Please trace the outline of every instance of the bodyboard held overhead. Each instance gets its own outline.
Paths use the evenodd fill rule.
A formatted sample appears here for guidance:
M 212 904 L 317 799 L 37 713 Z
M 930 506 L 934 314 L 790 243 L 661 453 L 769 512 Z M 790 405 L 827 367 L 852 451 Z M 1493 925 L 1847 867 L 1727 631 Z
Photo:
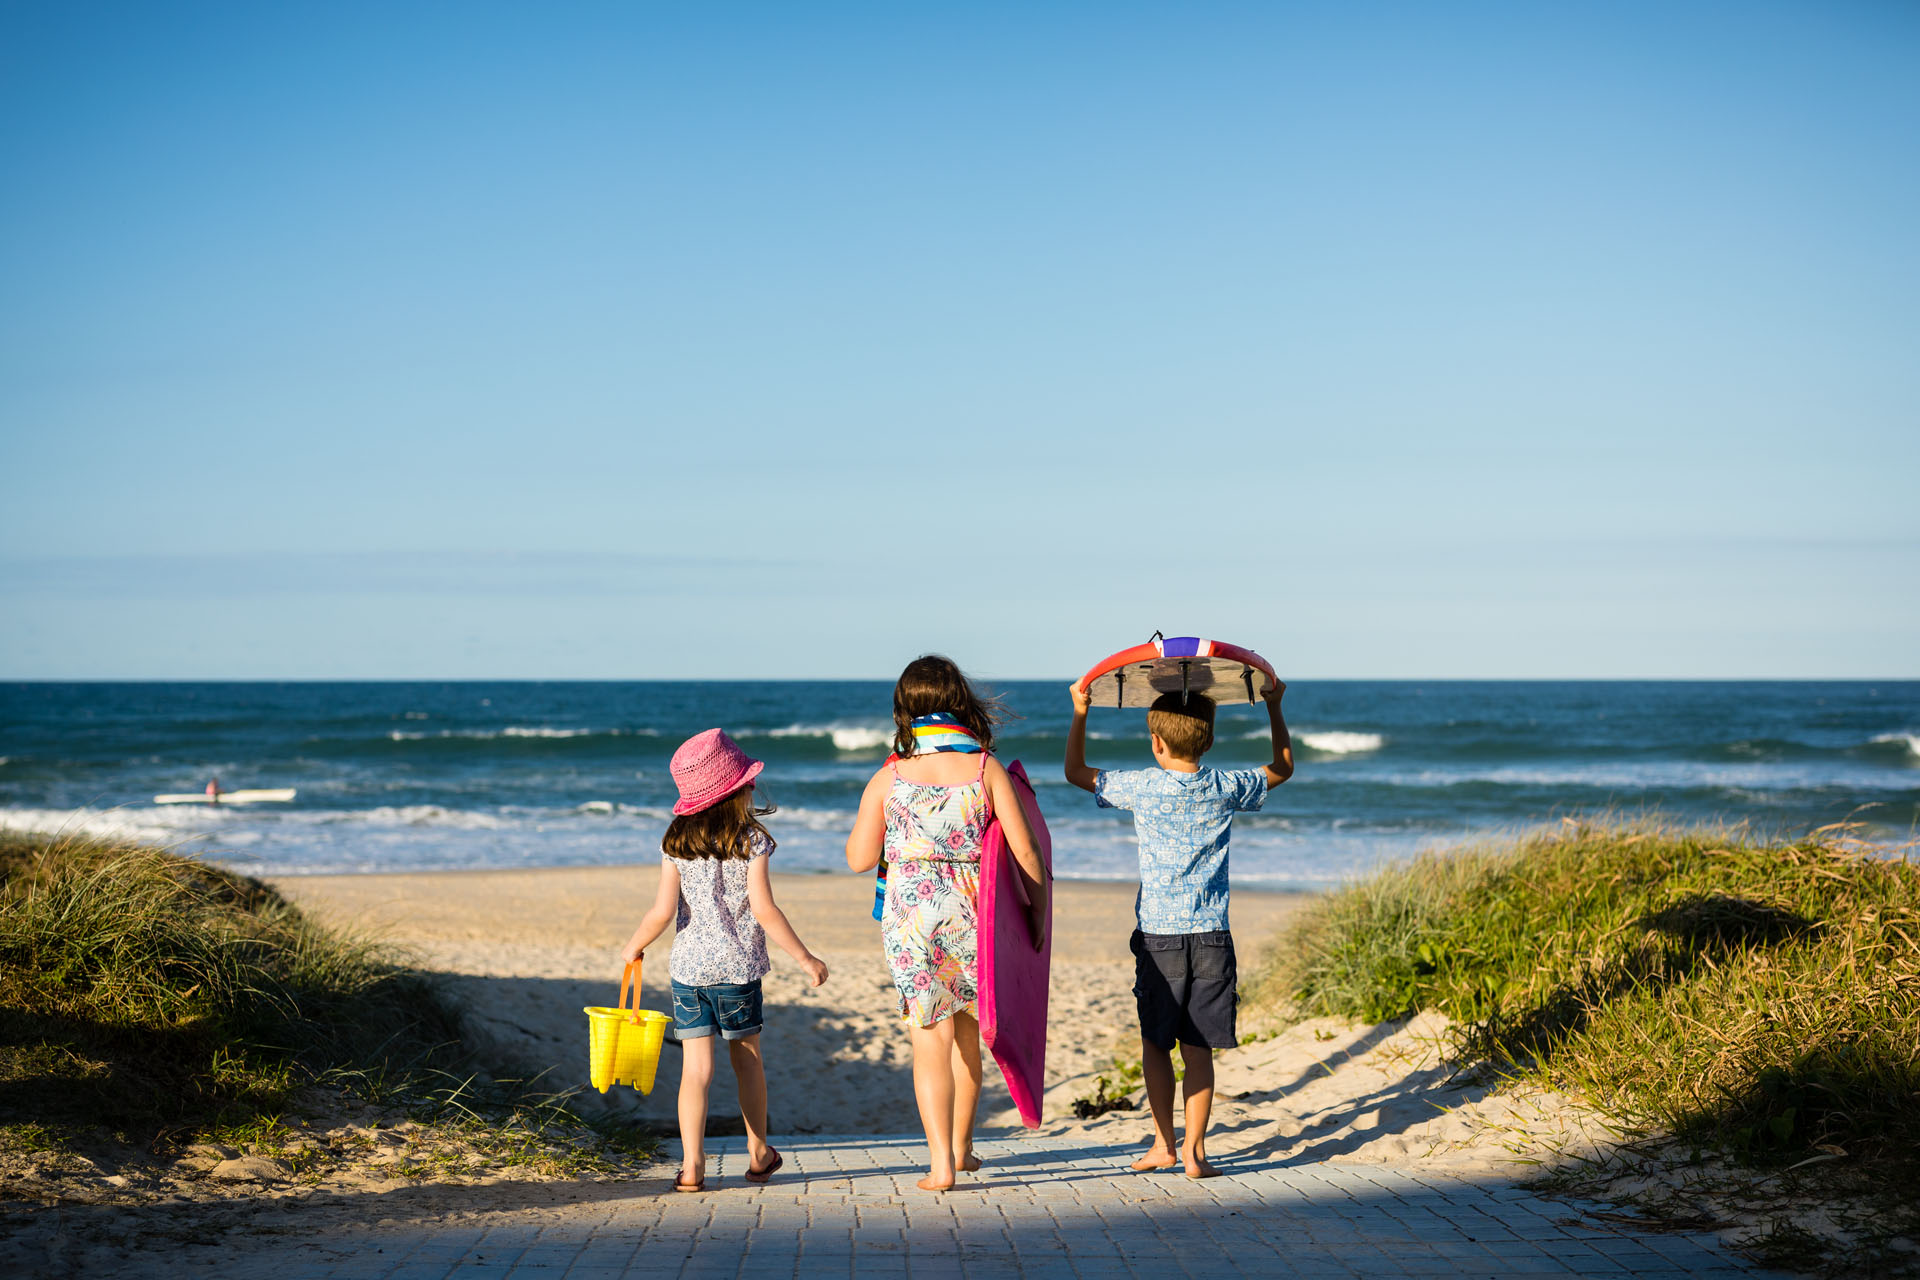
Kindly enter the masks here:
M 1036 952 L 1026 918 L 1032 891 L 1008 845 L 997 815 L 984 834 L 977 905 L 977 1012 L 982 1042 L 992 1051 L 1025 1128 L 1038 1128 L 1044 1089 L 1047 1020 L 1052 932 L 1051 894 L 1043 924 L 1042 946 Z M 1051 880 L 1051 838 L 1023 766 L 1015 760 L 1007 770 L 1026 817 L 1041 860 Z
M 1093 706 L 1146 708 L 1165 693 L 1202 693 L 1218 704 L 1258 703 L 1264 690 L 1278 684 L 1272 666 L 1255 651 L 1227 643 L 1195 637 L 1162 638 L 1157 632 L 1149 642 L 1120 651 L 1094 665 L 1082 679 Z

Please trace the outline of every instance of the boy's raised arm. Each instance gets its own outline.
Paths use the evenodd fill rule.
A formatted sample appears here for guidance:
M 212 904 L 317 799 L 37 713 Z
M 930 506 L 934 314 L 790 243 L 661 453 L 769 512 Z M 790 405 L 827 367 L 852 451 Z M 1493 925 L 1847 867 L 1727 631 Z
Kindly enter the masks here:
M 1281 701 L 1287 686 L 1276 677 L 1273 684 L 1264 690 L 1262 695 L 1268 706 L 1274 749 L 1273 761 L 1265 767 L 1266 779 L 1269 787 L 1277 786 L 1288 780 L 1294 772 L 1291 738 L 1282 713 Z
M 1090 792 L 1095 790 L 1099 771 L 1088 766 L 1085 757 L 1086 723 L 1091 696 L 1082 684 L 1076 682 L 1069 687 L 1073 705 L 1073 717 L 1066 748 L 1064 774 L 1069 783 Z

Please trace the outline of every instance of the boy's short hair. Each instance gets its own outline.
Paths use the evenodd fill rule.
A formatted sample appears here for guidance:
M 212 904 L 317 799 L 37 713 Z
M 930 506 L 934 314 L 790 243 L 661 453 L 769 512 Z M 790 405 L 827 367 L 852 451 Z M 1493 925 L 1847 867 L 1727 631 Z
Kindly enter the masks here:
M 1161 695 L 1150 705 L 1147 719 L 1150 732 L 1160 737 L 1172 754 L 1181 759 L 1196 760 L 1212 746 L 1216 705 L 1212 699 L 1202 694 L 1169 692 Z

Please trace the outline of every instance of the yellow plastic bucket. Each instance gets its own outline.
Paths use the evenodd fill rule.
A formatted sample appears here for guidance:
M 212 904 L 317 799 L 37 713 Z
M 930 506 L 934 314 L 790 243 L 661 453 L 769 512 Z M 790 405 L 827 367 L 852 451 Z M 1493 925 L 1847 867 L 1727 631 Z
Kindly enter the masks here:
M 604 1094 L 615 1084 L 631 1084 L 643 1094 L 651 1093 L 669 1016 L 655 1011 L 637 1009 L 641 970 L 638 960 L 625 966 L 618 1004 L 613 1007 L 591 1006 L 583 1008 L 589 1019 L 589 1065 L 592 1087 Z

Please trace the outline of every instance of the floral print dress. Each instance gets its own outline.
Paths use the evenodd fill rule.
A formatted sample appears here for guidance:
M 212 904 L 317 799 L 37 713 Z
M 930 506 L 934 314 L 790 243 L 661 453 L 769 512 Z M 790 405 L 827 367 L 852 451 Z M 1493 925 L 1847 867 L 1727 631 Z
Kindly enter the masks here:
M 890 761 L 894 776 L 885 801 L 885 855 L 889 868 L 881 928 L 890 971 L 900 999 L 900 1017 L 911 1026 L 930 1027 L 960 1012 L 974 1013 L 977 994 L 977 900 L 982 843 L 991 818 L 984 782 L 986 754 L 981 752 L 981 774 L 971 782 L 957 785 L 917 784 L 903 779 Z

